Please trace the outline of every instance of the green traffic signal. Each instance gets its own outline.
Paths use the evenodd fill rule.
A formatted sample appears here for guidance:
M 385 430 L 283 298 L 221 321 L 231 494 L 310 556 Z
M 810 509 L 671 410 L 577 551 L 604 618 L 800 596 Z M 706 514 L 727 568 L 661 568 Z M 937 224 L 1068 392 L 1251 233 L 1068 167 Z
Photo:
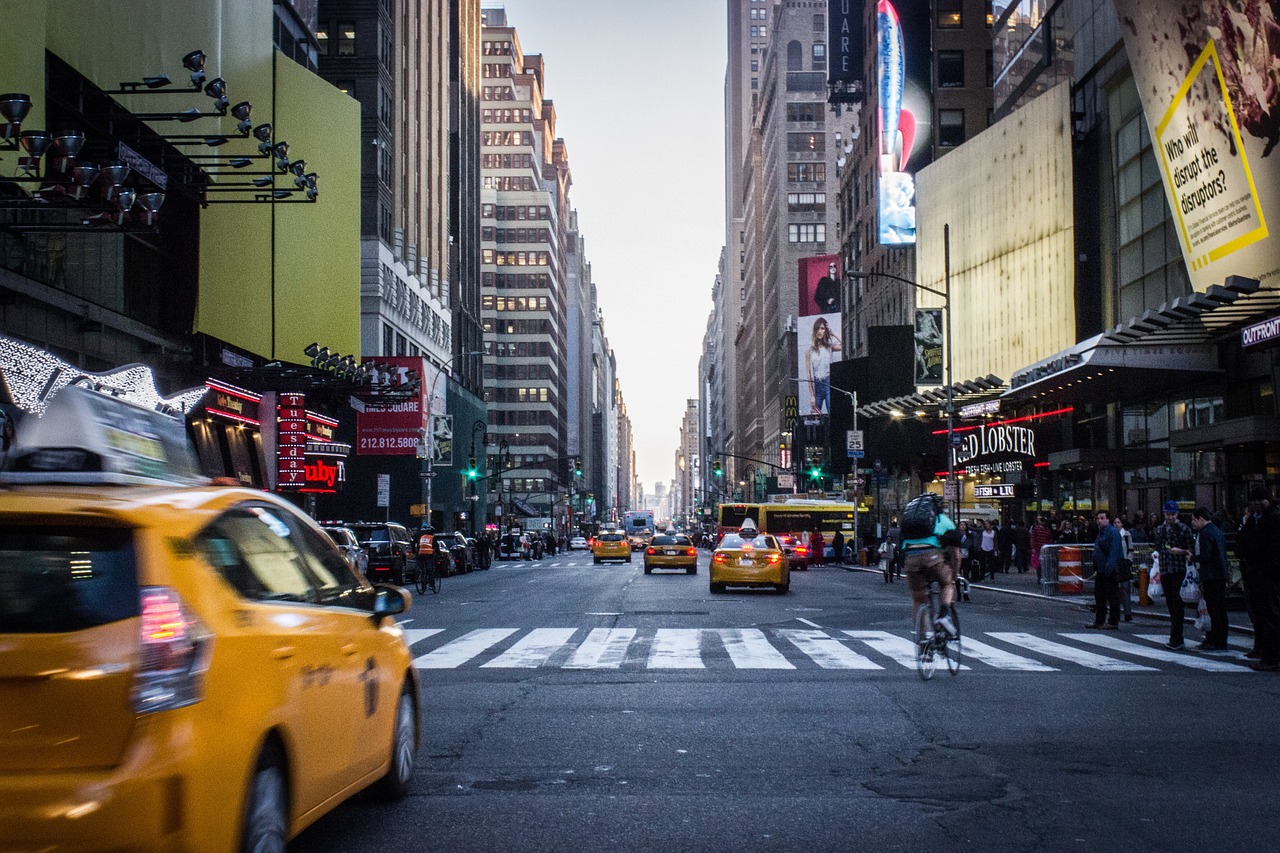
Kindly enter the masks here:
M 469 458 L 469 465 L 466 474 L 469 479 L 473 480 L 477 479 L 479 475 L 478 472 L 476 458 L 473 456 Z
M 817 480 L 821 479 L 823 477 L 823 473 L 821 467 L 815 465 L 809 472 L 810 479 Z

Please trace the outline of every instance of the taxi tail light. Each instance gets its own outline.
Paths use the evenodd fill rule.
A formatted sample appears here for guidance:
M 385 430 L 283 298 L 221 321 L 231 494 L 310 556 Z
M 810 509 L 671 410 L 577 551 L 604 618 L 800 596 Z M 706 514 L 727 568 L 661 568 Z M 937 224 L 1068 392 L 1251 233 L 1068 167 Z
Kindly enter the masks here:
M 772 564 L 780 562 L 782 558 L 780 554 L 774 553 L 768 554 L 768 563 Z
M 717 553 L 713 555 L 713 561 L 715 562 L 722 563 L 726 562 L 726 556 L 722 553 Z
M 696 556 L 697 552 L 695 548 L 688 548 L 686 551 L 686 555 L 691 556 Z
M 213 637 L 187 608 L 176 591 L 163 587 L 141 587 L 140 592 L 140 635 L 139 662 L 131 695 L 132 705 L 137 714 L 177 709 L 202 700 L 204 676 L 208 669 Z
M 808 551 L 807 546 L 797 546 L 795 550 L 798 555 L 807 555 Z
M 656 550 L 654 547 L 650 547 L 646 549 L 646 554 L 649 555 L 656 555 Z

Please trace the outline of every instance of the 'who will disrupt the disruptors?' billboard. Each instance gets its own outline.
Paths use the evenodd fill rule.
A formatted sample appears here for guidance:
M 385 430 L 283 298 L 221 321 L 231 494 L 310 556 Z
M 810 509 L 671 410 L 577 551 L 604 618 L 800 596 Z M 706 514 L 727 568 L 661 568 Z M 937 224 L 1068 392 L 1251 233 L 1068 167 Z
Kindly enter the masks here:
M 1233 274 L 1256 278 L 1265 286 L 1280 286 L 1280 245 L 1271 231 L 1280 213 L 1280 79 L 1280 0 L 1253 0 L 1232 4 L 1206 0 L 1115 0 L 1122 30 L 1192 286 L 1199 292 Z
M 915 174 L 930 161 L 931 114 L 931 4 L 912 0 L 880 0 L 877 7 L 877 51 L 876 72 L 879 100 L 878 141 L 879 145 L 878 238 L 882 245 L 898 246 L 915 244 L 916 240 Z

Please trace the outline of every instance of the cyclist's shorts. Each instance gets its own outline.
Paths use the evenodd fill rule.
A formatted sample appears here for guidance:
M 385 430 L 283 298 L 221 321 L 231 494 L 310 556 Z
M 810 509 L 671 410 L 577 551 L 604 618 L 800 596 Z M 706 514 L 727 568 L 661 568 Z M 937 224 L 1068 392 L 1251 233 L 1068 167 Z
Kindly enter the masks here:
M 909 589 L 914 593 L 919 594 L 925 593 L 931 582 L 936 580 L 943 587 L 953 583 L 952 571 L 939 548 L 907 550 L 905 558 L 905 571 Z

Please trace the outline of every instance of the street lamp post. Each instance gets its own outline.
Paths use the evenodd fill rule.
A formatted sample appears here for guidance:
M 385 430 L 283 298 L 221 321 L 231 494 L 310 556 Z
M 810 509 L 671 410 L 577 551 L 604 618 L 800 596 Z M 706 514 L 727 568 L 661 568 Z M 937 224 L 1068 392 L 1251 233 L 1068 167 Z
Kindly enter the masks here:
M 432 526 L 432 505 L 433 493 L 435 441 L 433 408 L 437 385 L 441 377 L 446 374 L 456 358 L 469 356 L 482 355 L 482 351 L 465 351 L 453 355 L 440 367 L 432 381 L 426 404 L 426 413 L 428 417 L 427 434 L 425 444 L 425 470 L 422 474 L 423 482 L 424 520 L 428 526 Z
M 866 280 L 874 276 L 891 279 L 942 298 L 945 317 L 945 348 L 946 396 L 945 411 L 947 422 L 947 490 L 953 496 L 950 502 L 951 516 L 955 517 L 959 495 L 955 480 L 953 443 L 954 431 L 954 388 L 952 372 L 952 353 L 953 349 L 950 273 L 949 225 L 944 223 L 944 289 L 940 291 L 892 273 L 855 271 L 849 273 L 850 278 Z
M 848 391 L 829 384 L 829 389 L 848 396 L 851 400 L 852 414 L 852 428 L 855 432 L 858 427 L 857 416 L 858 403 L 856 391 Z M 854 523 L 853 537 L 854 541 L 853 546 L 854 553 L 857 553 L 858 545 L 859 515 L 857 509 L 858 501 L 855 500 Z M 793 377 L 790 381 L 812 383 L 813 380 L 797 377 Z M 836 555 L 837 560 L 843 555 Z M 855 471 L 857 466 L 855 462 Z

